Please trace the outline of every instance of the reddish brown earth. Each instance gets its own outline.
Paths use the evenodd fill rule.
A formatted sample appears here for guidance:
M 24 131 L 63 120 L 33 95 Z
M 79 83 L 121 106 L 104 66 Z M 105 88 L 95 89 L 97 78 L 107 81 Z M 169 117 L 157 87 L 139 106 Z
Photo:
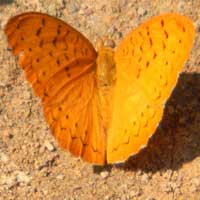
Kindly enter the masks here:
M 15 0 L 0 0 L 0 200 L 46 199 L 76 200 L 88 199 L 101 200 L 177 200 L 200 200 L 200 73 L 200 0 L 156 0 L 152 1 L 142 0 L 95 0 L 57 0 L 53 1 L 47 0 Z M 34 95 L 31 89 L 15 59 L 7 49 L 7 44 L 3 28 L 9 17 L 26 11 L 41 11 L 63 19 L 84 34 L 95 45 L 99 36 L 103 36 L 109 45 L 114 47 L 132 29 L 149 17 L 166 12 L 176 12 L 186 15 L 192 19 L 196 28 L 196 35 L 194 45 L 189 59 L 185 66 L 184 71 L 181 75 L 178 84 L 166 105 L 163 119 L 158 129 L 150 141 L 148 147 L 121 166 L 116 165 L 100 168 L 88 164 L 60 149 L 50 132 L 43 116 L 39 99 Z

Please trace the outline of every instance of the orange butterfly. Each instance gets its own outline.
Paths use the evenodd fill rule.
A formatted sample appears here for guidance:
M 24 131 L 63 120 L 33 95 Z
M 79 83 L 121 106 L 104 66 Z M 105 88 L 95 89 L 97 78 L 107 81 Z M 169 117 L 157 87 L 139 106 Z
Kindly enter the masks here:
M 137 153 L 142 147 L 146 146 L 149 138 L 155 131 L 162 117 L 164 105 L 176 84 L 180 72 L 188 56 L 192 46 L 195 31 L 191 21 L 186 17 L 176 14 L 166 14 L 154 17 L 141 25 L 126 36 L 115 51 L 102 46 L 97 53 L 92 45 L 83 35 L 63 21 L 42 13 L 28 12 L 11 18 L 4 29 L 14 55 L 19 55 L 19 63 L 24 70 L 27 78 L 31 83 L 36 94 L 41 98 L 45 116 L 55 137 L 63 148 L 91 163 L 102 164 L 125 161 L 129 156 Z

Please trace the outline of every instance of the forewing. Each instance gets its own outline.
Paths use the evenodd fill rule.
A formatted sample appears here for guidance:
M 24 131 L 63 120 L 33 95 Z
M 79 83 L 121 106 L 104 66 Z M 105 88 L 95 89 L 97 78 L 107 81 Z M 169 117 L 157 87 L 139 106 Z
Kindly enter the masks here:
M 114 90 L 113 116 L 107 142 L 107 155 L 108 163 L 118 162 L 126 160 L 130 155 L 134 155 L 142 148 L 147 145 L 148 139 L 155 131 L 162 117 L 165 103 L 176 84 L 179 74 L 182 69 L 191 49 L 194 37 L 194 28 L 190 20 L 186 17 L 175 14 L 165 14 L 151 19 L 141 25 L 130 33 L 121 43 L 117 49 L 115 54 L 116 70 L 116 86 Z
M 94 72 L 96 57 L 97 55 L 91 43 L 81 34 L 73 28 L 64 22 L 58 19 L 45 14 L 39 13 L 32 12 L 19 15 L 14 17 L 9 20 L 5 28 L 5 32 L 7 36 L 9 44 L 15 56 L 19 56 L 19 63 L 24 70 L 27 78 L 32 85 L 35 92 L 41 98 L 46 118 L 52 130 L 60 145 L 71 152 L 75 155 L 83 157 L 87 161 L 101 164 L 105 162 L 105 155 L 104 138 L 101 131 L 97 113 L 98 108 L 96 94 L 95 96 L 96 89 Z

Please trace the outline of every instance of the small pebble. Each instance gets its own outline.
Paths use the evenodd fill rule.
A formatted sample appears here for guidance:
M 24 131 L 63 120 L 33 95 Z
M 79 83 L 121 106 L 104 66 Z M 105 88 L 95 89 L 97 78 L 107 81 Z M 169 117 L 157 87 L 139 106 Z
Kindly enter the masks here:
M 141 7 L 139 7 L 138 11 L 138 15 L 142 16 L 146 14 L 148 12 L 146 10 Z
M 105 171 L 104 171 L 100 173 L 101 177 L 104 179 L 108 177 L 109 176 L 109 172 Z
M 4 163 L 7 163 L 9 159 L 7 155 L 1 152 L 0 153 L 0 161 Z
M 59 180 L 63 180 L 64 179 L 64 175 L 62 174 L 60 174 L 55 177 Z
M 148 175 L 149 174 L 143 174 L 141 177 L 141 181 L 145 183 L 148 183 L 149 179 L 150 179 Z
M 84 12 L 86 16 L 88 16 L 92 14 L 93 14 L 93 10 L 89 8 L 86 8 Z
M 129 196 L 131 198 L 140 196 L 142 193 L 141 189 L 139 188 L 135 188 L 135 190 L 130 191 Z
M 80 15 L 84 15 L 84 10 L 82 9 L 80 9 L 79 12 Z
M 55 148 L 50 142 L 46 140 L 44 143 L 44 146 L 51 152 L 52 152 L 56 149 Z
M 163 192 L 169 193 L 173 191 L 173 189 L 171 185 L 171 183 L 167 182 L 162 185 L 161 186 Z
M 70 13 L 74 13 L 78 11 L 80 8 L 79 4 L 77 3 L 79 2 L 73 1 L 72 0 L 72 5 L 71 3 L 68 9 Z
M 14 176 L 8 176 L 2 175 L 0 178 L 0 184 L 2 184 L 9 188 L 13 187 L 16 183 L 16 180 Z
M 22 171 L 18 171 L 17 174 L 16 178 L 17 182 L 21 183 L 25 183 L 26 184 L 30 183 L 31 179 L 31 177 L 29 177 L 29 176 L 25 174 L 26 173 Z
M 13 135 L 6 129 L 4 130 L 3 131 L 3 135 L 2 133 L 3 137 L 3 138 L 8 139 L 12 139 L 13 137 Z

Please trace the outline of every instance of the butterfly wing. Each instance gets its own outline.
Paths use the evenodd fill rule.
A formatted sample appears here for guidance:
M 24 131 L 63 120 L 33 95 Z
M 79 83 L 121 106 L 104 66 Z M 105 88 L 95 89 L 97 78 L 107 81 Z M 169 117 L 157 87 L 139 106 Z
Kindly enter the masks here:
M 80 33 L 64 22 L 48 15 L 34 12 L 30 12 L 16 16 L 10 19 L 5 28 L 5 32 L 14 55 L 19 56 L 19 63 L 24 70 L 27 78 L 32 85 L 35 92 L 42 100 L 45 115 L 55 137 L 57 138 L 60 145 L 75 155 L 80 156 L 89 162 L 101 164 L 105 162 L 105 152 L 104 137 L 98 116 L 98 100 L 95 93 L 96 88 L 95 81 L 94 70 L 96 66 L 95 62 L 97 55 L 95 50 L 89 41 Z
M 134 155 L 147 144 L 149 138 L 155 131 L 163 115 L 163 109 L 166 101 L 170 95 L 177 82 L 178 76 L 188 56 L 191 49 L 194 37 L 194 28 L 191 22 L 188 18 L 175 14 L 167 14 L 155 17 L 144 23 L 134 30 L 123 40 L 117 49 L 115 54 L 116 68 L 116 86 L 114 90 L 113 116 L 107 142 L 107 155 L 108 163 L 123 161 L 127 159 L 130 155 Z

